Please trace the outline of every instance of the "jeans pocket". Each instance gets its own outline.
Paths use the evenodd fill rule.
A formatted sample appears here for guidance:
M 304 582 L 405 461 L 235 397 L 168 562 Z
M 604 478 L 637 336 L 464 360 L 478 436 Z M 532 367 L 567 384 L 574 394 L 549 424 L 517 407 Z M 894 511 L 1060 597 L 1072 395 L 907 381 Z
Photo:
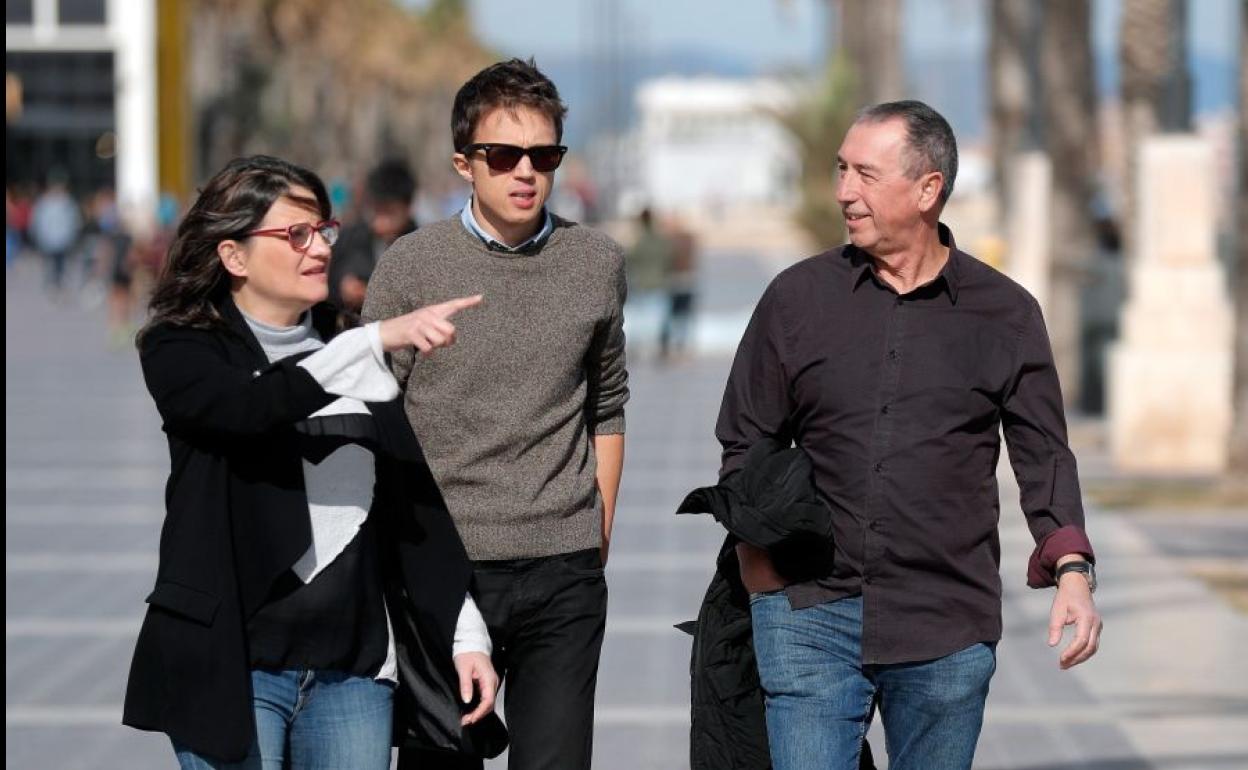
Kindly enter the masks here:
M 774 589 L 776 590 L 749 593 L 749 602 L 751 606 L 758 602 L 771 597 L 784 596 L 784 589 Z

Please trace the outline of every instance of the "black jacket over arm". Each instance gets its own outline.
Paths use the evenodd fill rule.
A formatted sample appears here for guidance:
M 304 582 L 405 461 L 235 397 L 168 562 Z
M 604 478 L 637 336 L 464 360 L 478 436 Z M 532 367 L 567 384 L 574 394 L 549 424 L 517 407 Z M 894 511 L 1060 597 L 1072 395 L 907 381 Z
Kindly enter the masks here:
M 137 643 L 126 693 L 123 723 L 138 728 L 165 732 L 180 743 L 205 755 L 235 762 L 245 755 L 255 735 L 245 627 L 248 619 L 264 604 L 274 584 L 310 546 L 311 534 L 297 423 L 334 400 L 293 357 L 270 364 L 235 305 L 228 298 L 220 308 L 226 327 L 212 331 L 160 325 L 147 332 L 139 350 L 145 380 L 158 408 L 169 443 L 171 464 L 157 578 Z M 375 428 L 367 441 L 378 460 L 377 487 L 371 515 L 378 524 L 387 570 L 384 581 L 399 662 L 395 740 L 401 744 L 493 755 L 505 747 L 505 730 L 494 715 L 465 732 L 459 725 L 458 687 L 451 656 L 451 638 L 471 573 L 466 555 L 397 399 L 369 406 Z M 333 335 L 333 312 L 320 305 L 313 310 L 314 324 L 325 339 Z
M 832 511 L 819 499 L 813 483 L 811 460 L 802 450 L 773 439 L 760 439 L 746 451 L 738 469 L 726 476 L 718 485 L 694 490 L 678 505 L 677 514 L 709 513 L 729 531 L 716 562 L 716 572 L 705 594 L 696 622 L 681 623 L 678 628 L 692 634 L 690 765 L 693 770 L 769 770 L 771 766 L 763 693 L 754 652 L 749 596 L 741 581 L 735 545 L 742 541 L 767 550 L 774 560 L 793 570 L 785 575 L 793 579 L 815 578 L 832 567 Z M 859 769 L 875 770 L 870 747 L 864 738 Z

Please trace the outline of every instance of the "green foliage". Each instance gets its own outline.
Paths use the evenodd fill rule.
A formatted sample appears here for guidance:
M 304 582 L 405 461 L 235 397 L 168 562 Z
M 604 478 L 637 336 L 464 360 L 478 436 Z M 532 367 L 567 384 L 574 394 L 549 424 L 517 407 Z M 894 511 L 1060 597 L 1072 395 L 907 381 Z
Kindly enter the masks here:
M 838 55 L 829 64 L 822 77 L 813 89 L 804 90 L 791 110 L 774 112 L 774 116 L 793 138 L 798 149 L 800 169 L 800 201 L 795 217 L 797 223 L 820 247 L 828 247 L 842 243 L 845 237 L 844 224 L 835 196 L 836 174 L 836 156 L 845 134 L 852 122 L 857 104 L 855 78 L 849 63 Z

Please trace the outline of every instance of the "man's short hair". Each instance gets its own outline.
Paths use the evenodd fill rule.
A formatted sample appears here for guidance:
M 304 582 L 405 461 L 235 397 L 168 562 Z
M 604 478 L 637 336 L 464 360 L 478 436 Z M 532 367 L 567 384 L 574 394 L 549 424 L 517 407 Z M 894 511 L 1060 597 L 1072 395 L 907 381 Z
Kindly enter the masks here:
M 499 107 L 510 110 L 522 106 L 531 108 L 547 116 L 554 125 L 557 142 L 562 140 L 563 119 L 567 111 L 553 82 L 538 69 L 533 59 L 526 61 L 515 58 L 486 67 L 461 87 L 455 97 L 452 115 L 452 130 L 454 145 L 457 152 L 472 143 L 474 131 L 480 119 L 490 111 Z
M 397 159 L 389 159 L 382 162 L 370 171 L 366 180 L 366 190 L 371 200 L 378 203 L 397 202 L 410 205 L 415 195 L 417 183 L 406 163 Z
M 905 100 L 882 103 L 864 108 L 856 115 L 855 123 L 879 123 L 894 119 L 901 119 L 906 126 L 908 151 L 906 161 L 906 172 L 911 179 L 923 174 L 938 170 L 944 179 L 939 203 L 943 207 L 951 195 L 958 168 L 958 154 L 955 136 L 947 120 L 929 105 L 917 100 Z

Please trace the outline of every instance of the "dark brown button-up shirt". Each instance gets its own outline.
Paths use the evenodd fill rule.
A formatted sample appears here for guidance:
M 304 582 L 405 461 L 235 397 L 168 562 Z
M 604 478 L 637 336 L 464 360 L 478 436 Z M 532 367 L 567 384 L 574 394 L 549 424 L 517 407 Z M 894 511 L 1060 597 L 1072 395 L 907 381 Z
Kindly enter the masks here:
M 1003 427 L 1028 525 L 1037 543 L 1027 574 L 1033 588 L 1053 584 L 1054 561 L 1069 552 L 1094 557 L 1086 536 L 1075 459 L 1068 447 L 1061 395 L 1045 326 L 1037 302 L 1019 285 L 958 249 L 943 224 L 940 238 L 950 248 L 948 261 L 935 280 L 902 296 L 877 277 L 870 257 L 852 246 L 837 248 L 788 268 L 773 281 L 760 300 L 739 347 L 726 388 L 716 432 L 724 448 L 721 477 L 736 470 L 746 449 L 762 435 L 793 441 L 812 457 L 817 490 L 834 512 L 835 558 L 829 576 L 785 589 L 795 609 L 861 593 L 864 600 L 862 651 L 864 665 L 930 660 L 1001 636 L 997 468 Z

